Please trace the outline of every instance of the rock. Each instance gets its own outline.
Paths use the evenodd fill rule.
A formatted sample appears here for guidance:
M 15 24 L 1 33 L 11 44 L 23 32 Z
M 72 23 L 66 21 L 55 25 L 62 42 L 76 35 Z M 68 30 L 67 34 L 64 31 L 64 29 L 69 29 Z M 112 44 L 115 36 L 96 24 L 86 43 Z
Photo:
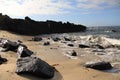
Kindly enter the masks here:
M 50 45 L 50 42 L 47 41 L 46 43 L 45 41 L 43 45 L 45 46 Z
M 39 58 L 35 57 L 24 57 L 26 58 L 21 58 L 17 60 L 17 66 L 16 73 L 20 75 L 21 74 L 31 74 L 35 76 L 37 76 L 43 78 L 52 78 L 54 75 L 55 69 L 47 63 Z
M 101 52 L 105 53 L 105 50 L 101 49 L 93 49 L 92 52 Z
M 5 49 L 1 51 L 15 51 L 16 53 L 18 46 L 21 44 L 18 42 L 14 42 L 6 39 L 2 39 L 0 42 L 0 46 Z
M 79 44 L 79 48 L 90 48 L 90 46 L 85 44 Z
M 41 41 L 43 39 L 40 37 L 35 36 L 35 37 L 31 39 L 34 41 Z
M 19 40 L 16 42 L 22 43 L 24 43 L 20 40 Z
M 56 37 L 51 39 L 54 39 L 52 40 L 56 42 L 62 40 L 60 38 Z
M 69 54 L 71 56 L 77 56 L 78 55 L 76 51 L 74 50 L 71 51 L 66 53 Z
M 1 47 L 5 50 L 1 50 L 4 52 L 8 51 L 12 51 L 17 52 L 17 50 L 19 46 L 23 46 L 23 47 L 27 48 L 27 46 L 23 44 L 20 44 L 23 42 L 19 40 L 16 42 L 5 39 L 0 39 L 0 47 Z
M 94 48 L 103 49 L 105 49 L 102 45 L 96 44 L 98 45 L 93 45 L 90 47 Z
M 2 58 L 0 54 L 0 64 L 2 64 L 8 61 L 6 58 Z
M 100 70 L 107 70 L 112 68 L 112 65 L 108 62 L 101 61 L 99 62 L 93 62 L 87 63 L 84 65 L 86 68 L 90 68 Z
M 116 30 L 112 30 L 112 32 L 118 32 Z
M 64 40 L 67 41 L 73 41 L 68 37 L 64 37 Z
M 68 46 L 73 47 L 75 46 L 72 44 L 67 44 Z
M 25 47 L 23 46 L 19 46 L 17 52 L 19 58 L 23 57 L 27 57 L 33 55 L 33 52 Z
M 96 44 L 97 48 L 102 49 L 106 49 L 104 47 L 98 44 L 97 46 Z

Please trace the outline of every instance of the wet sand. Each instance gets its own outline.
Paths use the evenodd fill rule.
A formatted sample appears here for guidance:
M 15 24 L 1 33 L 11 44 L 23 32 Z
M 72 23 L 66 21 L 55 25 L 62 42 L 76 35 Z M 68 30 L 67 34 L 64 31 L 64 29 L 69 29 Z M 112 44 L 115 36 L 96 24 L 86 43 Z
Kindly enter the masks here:
M 34 54 L 51 65 L 55 67 L 57 71 L 56 70 L 55 76 L 51 79 L 43 79 L 39 78 L 29 75 L 18 75 L 15 73 L 16 67 L 17 54 L 14 52 L 9 51 L 7 52 L 0 52 L 0 55 L 3 57 L 8 59 L 8 62 L 0 65 L 0 80 L 120 80 L 120 72 L 114 73 L 113 73 L 102 71 L 92 69 L 83 67 L 83 66 L 85 63 L 85 62 L 97 60 L 101 59 L 106 60 L 106 58 L 105 56 L 97 55 L 94 53 L 93 53 L 91 49 L 85 48 L 87 49 L 78 48 L 78 46 L 77 45 L 73 47 L 67 46 L 66 44 L 59 42 L 55 42 L 51 40 L 49 40 L 50 41 L 50 45 L 46 46 L 43 46 L 43 43 L 48 40 L 48 39 L 44 37 L 42 41 L 39 42 L 29 41 L 32 37 L 33 36 L 23 36 L 14 34 L 4 31 L 0 31 L 0 38 L 6 38 L 11 40 L 14 41 L 20 40 L 23 41 L 23 44 L 26 44 L 30 50 L 31 50 L 36 53 Z M 77 57 L 73 57 L 65 55 L 66 52 L 71 50 L 75 50 L 78 54 L 78 56 Z M 119 69 L 120 67 L 120 61 L 118 60 L 114 61 L 111 59 L 112 60 L 108 60 L 112 63 L 114 63 L 114 67 Z M 106 50 L 106 52 L 110 52 L 111 48 L 110 50 Z M 116 53 L 119 53 L 119 50 L 117 50 L 118 52 Z M 114 62 L 118 62 L 118 64 L 116 63 Z M 114 51 L 116 51 L 115 49 Z M 112 55 L 112 52 L 111 53 Z

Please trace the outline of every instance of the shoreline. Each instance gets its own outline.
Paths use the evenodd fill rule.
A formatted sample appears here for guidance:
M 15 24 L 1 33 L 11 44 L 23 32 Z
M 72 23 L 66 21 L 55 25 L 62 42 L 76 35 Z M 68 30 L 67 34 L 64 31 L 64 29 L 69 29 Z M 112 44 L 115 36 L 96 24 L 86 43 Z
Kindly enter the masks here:
M 102 37 L 102 38 L 98 36 L 96 37 L 87 36 L 82 36 L 78 37 L 76 36 L 72 37 L 72 41 L 65 41 L 63 37 L 62 37 L 60 41 L 55 42 L 52 38 L 48 39 L 50 37 L 42 37 L 43 40 L 41 41 L 27 41 L 30 40 L 34 37 L 32 36 L 23 36 L 10 33 L 6 31 L 0 31 L 1 34 L 0 35 L 1 38 L 6 38 L 10 40 L 16 41 L 19 40 L 23 41 L 24 44 L 27 45 L 30 50 L 34 51 L 37 56 L 51 65 L 55 67 L 58 72 L 56 72 L 54 78 L 47 80 L 80 80 L 78 79 L 85 80 L 119 80 L 120 78 L 120 71 L 119 73 L 120 66 L 120 62 L 119 55 L 120 57 L 120 52 L 119 48 L 108 48 L 104 49 L 90 48 L 79 48 L 78 45 L 79 43 L 83 43 L 87 42 L 88 45 L 88 39 L 89 41 L 90 37 L 92 42 L 96 41 L 97 42 L 100 40 L 99 44 L 100 43 L 104 42 L 104 44 L 108 45 L 108 41 L 114 45 L 120 45 L 119 43 L 120 40 L 113 39 Z M 37 78 L 33 76 L 24 75 L 20 76 L 15 73 L 16 66 L 17 54 L 14 52 L 9 51 L 7 52 L 0 52 L 0 55 L 3 57 L 8 59 L 8 62 L 0 65 L 0 80 L 45 80 L 47 79 L 43 79 Z M 101 60 L 108 61 L 112 63 L 114 68 L 115 68 L 119 69 L 117 73 L 111 72 L 113 73 L 101 71 L 83 67 L 83 65 L 87 62 L 92 61 Z M 72 59 L 71 56 L 67 56 L 63 54 L 65 54 L 69 51 L 70 51 L 74 50 L 79 54 Z M 50 42 L 50 45 L 46 46 L 43 45 L 44 41 L 45 42 L 48 41 Z M 72 47 L 67 45 L 69 44 L 74 44 L 74 46 Z M 69 35 L 67 38 L 69 38 L 71 39 Z M 75 39 L 76 41 L 73 40 Z M 76 58 L 77 56 L 77 60 Z

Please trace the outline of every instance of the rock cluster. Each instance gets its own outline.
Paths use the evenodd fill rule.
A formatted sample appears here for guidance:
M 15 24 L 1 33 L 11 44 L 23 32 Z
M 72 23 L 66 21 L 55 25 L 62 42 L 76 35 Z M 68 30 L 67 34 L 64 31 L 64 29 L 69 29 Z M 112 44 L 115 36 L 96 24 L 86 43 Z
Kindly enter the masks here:
M 1 38 L 0 41 L 0 47 L 5 48 L 5 51 L 13 51 L 17 52 L 18 56 L 17 64 L 16 73 L 19 74 L 30 74 L 43 78 L 52 78 L 54 76 L 55 70 L 55 69 L 46 62 L 35 56 L 33 51 L 29 50 L 26 45 L 15 42 L 5 39 Z M 7 61 L 7 59 L 3 58 L 0 56 L 0 64 L 1 64 Z M 48 44 L 49 43 L 45 44 L 48 45 Z

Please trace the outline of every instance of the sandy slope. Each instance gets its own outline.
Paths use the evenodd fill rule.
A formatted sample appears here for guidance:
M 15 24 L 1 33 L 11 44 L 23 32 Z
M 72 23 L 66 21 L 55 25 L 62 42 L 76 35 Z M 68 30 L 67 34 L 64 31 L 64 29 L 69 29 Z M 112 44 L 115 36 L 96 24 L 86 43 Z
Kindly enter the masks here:
M 83 64 L 87 61 L 94 59 L 100 59 L 97 56 L 93 55 L 90 54 L 89 50 L 83 49 L 85 50 L 83 50 L 76 48 L 75 49 L 79 54 L 79 59 L 71 59 L 68 57 L 67 57 L 64 55 L 65 49 L 68 50 L 72 49 L 70 48 L 65 46 L 61 46 L 64 44 L 60 44 L 52 42 L 50 46 L 44 46 L 42 45 L 44 41 L 38 42 L 31 42 L 26 40 L 31 39 L 31 36 L 23 36 L 12 34 L 8 32 L 4 31 L 0 31 L 0 38 L 3 37 L 12 40 L 18 40 L 18 39 L 23 41 L 23 43 L 27 45 L 29 49 L 30 49 L 35 52 L 36 55 L 47 62 L 51 65 L 53 65 L 56 69 L 57 70 L 55 74 L 54 78 L 48 80 L 120 80 L 120 73 L 111 73 L 99 71 L 91 69 L 87 69 L 83 67 Z M 0 65 L 0 80 L 45 80 L 43 79 L 37 78 L 33 76 L 25 75 L 21 75 L 21 76 L 16 74 L 15 72 L 16 68 L 16 63 L 17 57 L 16 53 L 10 51 L 5 53 L 4 52 L 0 52 L 1 56 L 7 58 L 8 60 L 8 62 L 4 64 Z M 89 55 L 85 56 L 84 55 L 88 54 Z M 81 54 L 82 56 L 80 56 Z

